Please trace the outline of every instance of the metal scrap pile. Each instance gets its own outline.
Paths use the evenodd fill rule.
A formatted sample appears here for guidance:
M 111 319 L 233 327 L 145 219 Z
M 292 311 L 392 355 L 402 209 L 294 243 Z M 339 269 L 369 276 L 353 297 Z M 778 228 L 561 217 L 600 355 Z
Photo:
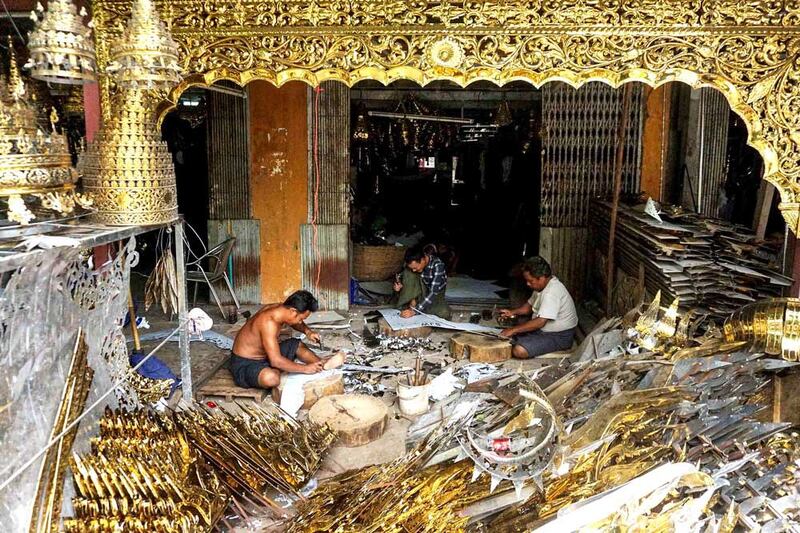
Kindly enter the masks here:
M 780 274 L 771 262 L 775 259 L 775 251 L 758 241 L 749 229 L 699 215 L 666 208 L 659 221 L 638 209 L 620 205 L 617 222 L 616 243 L 619 267 L 633 277 L 638 278 L 641 267 L 644 275 L 644 284 L 650 294 L 660 291 L 671 299 L 680 298 L 682 304 L 721 319 L 742 306 L 757 300 L 779 296 L 784 288 L 791 285 L 791 280 Z M 601 251 L 607 248 L 611 203 L 598 201 L 592 204 L 591 217 L 596 223 L 596 245 Z
M 189 406 L 175 413 L 159 414 L 148 411 L 107 411 L 100 422 L 100 437 L 92 440 L 92 454 L 75 455 L 71 464 L 77 495 L 73 500 L 75 516 L 64 521 L 65 531 L 133 531 L 188 532 L 213 531 L 220 520 L 229 525 L 224 513 L 231 503 L 231 519 L 249 521 L 247 509 L 275 518 L 286 518 L 286 511 L 275 499 L 302 498 L 300 490 L 315 474 L 323 458 L 336 436 L 332 429 L 307 422 L 299 423 L 277 408 L 240 405 L 243 413 L 235 414 L 220 408 Z
M 769 422 L 767 410 L 771 374 L 797 364 L 746 351 L 743 342 L 726 343 L 713 328 L 700 338 L 689 333 L 695 331 L 693 315 L 678 317 L 675 304 L 665 311 L 656 303 L 608 336 L 621 341 L 589 360 L 575 363 L 567 374 L 544 391 L 549 402 L 534 409 L 526 376 L 507 373 L 487 380 L 488 387 L 469 387 L 459 398 L 443 401 L 438 415 L 443 423 L 408 455 L 385 470 L 375 467 L 342 475 L 320 485 L 291 524 L 292 531 L 521 531 L 544 526 L 543 531 L 567 531 L 593 527 L 669 531 L 681 524 L 689 531 L 730 531 L 735 523 L 748 527 L 758 523 L 770 532 L 798 525 L 800 479 L 794 478 L 800 456 L 800 441 L 796 434 L 786 434 L 790 424 Z M 358 502 L 354 509 L 342 511 L 344 502 Z M 553 412 L 553 426 L 547 422 L 548 412 Z
M 92 440 L 92 453 L 83 455 L 74 454 L 71 465 L 77 496 L 72 500 L 75 516 L 64 521 L 64 530 L 68 532 L 104 532 L 121 531 L 146 532 L 157 531 L 186 533 L 211 530 L 227 506 L 229 499 L 228 490 L 217 475 L 190 447 L 170 418 L 143 411 L 129 412 L 113 412 L 108 409 L 100 422 L 100 437 Z

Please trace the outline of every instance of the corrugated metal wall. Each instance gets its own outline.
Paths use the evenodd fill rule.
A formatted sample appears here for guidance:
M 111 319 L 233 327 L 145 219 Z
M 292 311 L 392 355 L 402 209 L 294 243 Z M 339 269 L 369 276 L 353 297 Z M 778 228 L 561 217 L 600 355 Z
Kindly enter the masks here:
M 346 310 L 349 306 L 349 285 L 350 251 L 349 224 L 328 224 L 314 226 L 310 224 L 301 226 L 301 258 L 302 280 L 303 287 L 311 291 L 317 296 L 321 308 L 325 309 Z M 348 284 L 343 286 L 343 280 Z
M 242 220 L 208 221 L 208 235 L 209 241 L 213 246 L 233 235 L 237 240 L 232 253 L 233 261 L 233 277 L 232 282 L 240 303 L 261 303 L 260 250 L 260 221 L 255 219 L 246 219 Z M 227 295 L 227 289 L 220 289 L 220 295 Z
M 248 143 L 248 123 L 247 98 L 207 91 L 208 121 L 207 135 L 209 178 L 209 218 L 213 220 L 236 219 L 246 219 L 251 217 L 250 206 Z
M 612 191 L 618 127 L 622 108 L 622 91 L 599 82 L 588 83 L 577 90 L 564 83 L 547 83 L 542 88 L 542 111 L 544 131 L 542 142 L 542 173 L 541 224 L 548 227 L 585 226 L 589 223 L 588 215 L 591 198 L 608 195 Z M 641 84 L 635 84 L 632 93 L 631 116 L 628 123 L 623 164 L 623 192 L 638 192 L 640 188 L 643 93 Z
M 325 82 L 320 87 L 320 92 L 310 88 L 309 105 L 309 222 L 314 221 L 318 224 L 349 224 L 350 118 L 350 89 L 340 82 Z M 314 129 L 318 128 L 319 133 L 315 140 Z
M 593 223 L 589 218 L 589 208 L 592 198 L 610 194 L 612 190 L 618 126 L 622 108 L 622 91 L 599 82 L 593 82 L 576 89 L 560 82 L 547 84 L 542 87 L 542 112 L 544 132 L 542 146 L 541 228 L 539 254 L 550 262 L 555 273 L 570 291 L 576 302 L 583 298 L 588 271 L 589 240 L 587 228 Z M 639 192 L 641 171 L 641 146 L 644 101 L 642 87 L 636 84 L 632 92 L 631 116 L 628 125 L 623 163 L 623 192 Z
M 584 227 L 570 227 L 558 228 L 542 227 L 540 237 L 539 255 L 549 262 L 554 273 L 568 289 L 575 302 L 582 301 L 585 289 L 585 281 L 589 271 L 590 261 L 586 261 L 589 248 L 589 229 Z M 582 249 L 583 253 L 576 253 Z
M 723 94 L 712 88 L 704 88 L 692 91 L 689 115 L 689 132 L 686 149 L 686 165 L 688 176 L 684 175 L 682 206 L 701 213 L 706 216 L 717 217 L 720 204 L 720 195 L 727 177 L 727 150 L 730 107 Z
M 350 117 L 350 88 L 337 82 L 324 82 L 318 90 L 309 88 L 309 143 L 309 158 L 308 225 L 302 227 L 301 232 L 303 287 L 317 294 L 323 307 L 333 309 L 347 309 L 349 305 L 350 255 L 349 229 Z
M 248 101 L 245 97 L 211 91 L 207 91 L 208 121 L 207 136 L 209 179 L 209 210 L 208 233 L 209 245 L 214 246 L 233 235 L 237 240 L 232 255 L 234 288 L 241 303 L 261 303 L 260 250 L 260 221 L 251 217 L 251 196 L 249 180 L 249 169 L 248 136 L 249 126 Z M 221 290 L 220 294 L 227 294 L 227 290 Z

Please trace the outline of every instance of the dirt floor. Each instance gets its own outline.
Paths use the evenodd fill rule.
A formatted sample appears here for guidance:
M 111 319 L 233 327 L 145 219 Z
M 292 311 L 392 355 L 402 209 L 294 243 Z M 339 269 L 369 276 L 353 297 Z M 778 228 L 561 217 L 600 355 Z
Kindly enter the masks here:
M 385 392 L 375 394 L 388 405 L 390 416 L 386 430 L 381 438 L 369 444 L 357 448 L 333 447 L 317 476 L 319 480 L 350 469 L 388 462 L 406 453 L 406 430 L 416 418 L 401 414 L 397 402 L 396 389 L 397 377 L 387 376 L 373 381 L 384 386 Z M 191 343 L 191 366 L 195 393 L 227 360 L 229 352 L 207 342 L 196 341 Z M 455 361 L 448 352 L 448 340 L 456 332 L 436 329 L 428 337 L 437 348 L 434 352 L 427 350 L 425 360 L 442 366 L 453 365 L 454 369 L 467 364 L 468 360 Z M 562 359 L 513 360 L 497 364 L 499 368 L 517 371 L 524 371 L 548 365 L 546 381 L 557 379 L 566 362 Z M 340 349 L 363 354 L 365 350 L 358 340 L 346 330 L 320 330 L 326 348 Z M 385 354 L 369 363 L 374 366 L 413 367 L 418 351 L 397 351 L 382 349 Z M 232 338 L 244 322 L 244 317 L 232 325 L 223 320 L 217 306 L 201 306 L 215 322 L 212 330 Z M 168 341 L 158 352 L 158 356 L 179 376 L 180 364 L 177 342 Z M 353 307 L 350 311 L 340 313 L 350 321 L 350 329 L 357 334 L 362 333 L 365 322 L 364 314 L 375 308 Z M 168 320 L 162 315 L 147 313 L 146 317 L 151 327 L 142 331 L 142 335 L 163 330 L 173 331 L 177 322 Z M 454 308 L 453 320 L 467 322 L 470 315 L 470 310 Z M 143 348 L 146 354 L 158 345 L 160 341 L 143 341 Z M 258 306 L 244 306 L 243 310 L 256 311 Z M 346 362 L 360 364 L 356 357 L 352 357 Z M 302 418 L 307 414 L 302 410 L 298 417 Z M 487 325 L 496 325 L 495 322 L 481 322 Z

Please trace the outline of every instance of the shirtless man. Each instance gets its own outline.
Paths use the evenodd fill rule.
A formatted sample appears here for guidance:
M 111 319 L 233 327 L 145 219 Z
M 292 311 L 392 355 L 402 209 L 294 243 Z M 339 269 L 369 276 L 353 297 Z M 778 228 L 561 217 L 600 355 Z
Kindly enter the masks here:
M 301 290 L 294 293 L 282 304 L 271 304 L 264 307 L 248 320 L 236 336 L 232 350 L 230 361 L 230 370 L 237 385 L 244 388 L 270 388 L 279 385 L 281 372 L 313 374 L 324 370 L 324 362 L 297 338 L 290 338 L 278 343 L 278 336 L 283 326 L 287 325 L 304 334 L 310 341 L 318 343 L 320 339 L 319 334 L 311 330 L 304 322 L 310 314 L 318 309 L 318 302 L 310 292 Z M 299 364 L 297 360 L 306 364 Z

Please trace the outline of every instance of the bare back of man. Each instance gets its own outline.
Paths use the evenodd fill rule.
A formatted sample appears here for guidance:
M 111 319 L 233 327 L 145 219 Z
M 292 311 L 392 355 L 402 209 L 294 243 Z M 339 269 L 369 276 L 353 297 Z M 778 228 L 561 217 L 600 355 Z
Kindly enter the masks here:
M 270 388 L 279 385 L 281 372 L 289 372 L 310 374 L 320 372 L 323 368 L 323 362 L 304 344 L 299 339 L 291 338 L 279 342 L 278 338 L 282 328 L 288 326 L 304 334 L 311 340 L 319 339 L 318 334 L 312 331 L 303 321 L 311 314 L 309 310 L 300 311 L 283 303 L 266 305 L 249 319 L 236 336 L 232 350 L 230 368 L 237 386 L 251 388 Z

